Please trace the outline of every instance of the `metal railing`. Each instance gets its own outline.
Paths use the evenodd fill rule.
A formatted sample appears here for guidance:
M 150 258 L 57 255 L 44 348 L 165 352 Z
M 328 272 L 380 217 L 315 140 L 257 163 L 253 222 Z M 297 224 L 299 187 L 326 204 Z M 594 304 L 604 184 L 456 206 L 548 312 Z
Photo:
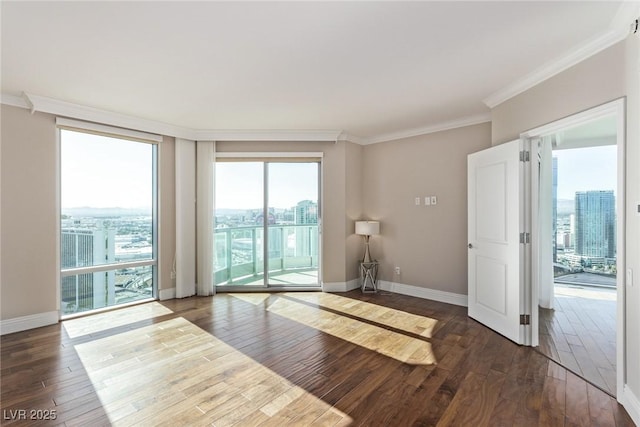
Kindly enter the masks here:
M 265 248 L 264 228 L 260 225 L 254 226 L 215 229 L 215 257 L 214 264 L 215 284 L 222 285 L 240 284 L 264 274 L 265 264 L 264 260 Z M 318 256 L 319 240 L 317 224 L 306 224 L 302 225 L 271 225 L 267 226 L 266 252 L 268 259 L 267 268 L 270 275 L 283 274 L 289 272 L 314 269 L 318 269 Z

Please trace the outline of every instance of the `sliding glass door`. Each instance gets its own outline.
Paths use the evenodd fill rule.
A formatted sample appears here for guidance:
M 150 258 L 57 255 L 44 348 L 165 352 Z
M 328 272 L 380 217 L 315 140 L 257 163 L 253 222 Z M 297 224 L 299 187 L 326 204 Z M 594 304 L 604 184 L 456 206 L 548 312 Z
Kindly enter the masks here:
M 267 194 L 268 210 L 271 215 L 266 225 L 268 232 L 268 284 L 272 286 L 318 285 L 318 265 L 319 243 L 318 220 L 319 216 L 318 195 L 318 180 L 319 170 L 318 163 L 268 163 L 268 190 Z
M 216 164 L 215 189 L 215 261 L 214 268 L 216 285 L 240 285 L 263 286 L 264 260 L 263 252 L 264 244 L 264 164 L 260 162 L 220 162 Z
M 319 178 L 320 162 L 236 161 L 218 161 L 216 165 L 215 188 L 215 245 L 216 249 L 215 270 L 215 284 L 225 290 L 233 287 L 260 288 L 318 287 L 320 283 L 319 274 L 320 234 Z

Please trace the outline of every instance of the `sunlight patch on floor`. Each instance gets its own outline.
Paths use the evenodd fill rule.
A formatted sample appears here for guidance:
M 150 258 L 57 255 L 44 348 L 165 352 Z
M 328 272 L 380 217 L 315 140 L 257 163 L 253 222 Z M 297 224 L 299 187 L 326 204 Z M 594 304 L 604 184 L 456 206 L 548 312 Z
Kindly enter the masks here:
M 350 417 L 265 367 L 181 317 L 74 346 L 111 423 L 118 426 L 149 425 L 159 426 L 194 425 L 256 425 L 266 422 L 282 425 L 348 425 L 352 421 Z
M 417 365 L 429 365 L 437 363 L 430 343 L 425 341 L 408 336 L 344 316 L 306 305 L 287 298 L 278 297 L 275 302 L 268 307 L 268 311 L 363 347 L 405 363 Z
M 565 296 L 576 297 L 608 301 L 616 301 L 617 297 L 617 293 L 615 289 L 606 289 L 582 287 L 570 286 L 561 286 L 555 285 L 554 290 L 556 296 Z
M 257 306 L 262 304 L 272 295 L 269 293 L 228 293 L 228 295 L 241 300 Z
M 286 293 L 285 295 L 290 298 L 308 302 L 337 311 L 398 329 L 425 337 L 431 338 L 437 320 L 430 318 L 413 314 L 407 312 L 333 294 L 327 293 Z
M 174 313 L 173 311 L 157 302 L 151 302 L 121 309 L 116 317 L 113 311 L 93 314 L 88 316 L 65 320 L 61 323 L 70 338 L 75 338 L 100 332 L 110 329 L 124 326 L 132 324 L 136 322 L 150 319 Z

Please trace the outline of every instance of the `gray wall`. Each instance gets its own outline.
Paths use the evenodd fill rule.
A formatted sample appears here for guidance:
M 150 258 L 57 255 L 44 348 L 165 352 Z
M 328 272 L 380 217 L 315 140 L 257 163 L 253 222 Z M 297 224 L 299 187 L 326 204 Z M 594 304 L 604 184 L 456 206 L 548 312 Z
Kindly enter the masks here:
M 56 193 L 57 189 L 55 120 L 52 116 L 41 114 L 31 115 L 28 110 L 2 105 L 1 156 L 1 222 L 0 226 L 2 262 L 0 285 L 1 300 L 0 305 L 2 319 L 55 311 L 58 306 L 56 279 L 59 273 L 56 257 L 57 238 L 56 233 Z
M 486 123 L 457 129 L 395 141 L 364 146 L 363 177 L 364 212 L 370 217 L 381 222 L 381 235 L 371 238 L 372 255 L 381 260 L 380 272 L 382 280 L 466 295 L 467 288 L 467 154 L 490 147 L 490 124 Z M 424 196 L 437 196 L 437 206 L 424 206 Z M 416 206 L 414 202 L 415 197 L 421 197 L 421 206 Z M 393 274 L 396 266 L 401 268 L 400 276 Z
M 520 133 L 621 97 L 626 94 L 624 77 L 625 61 L 625 47 L 623 43 L 618 44 L 582 62 L 492 109 L 492 144 L 497 144 L 507 142 L 518 138 Z

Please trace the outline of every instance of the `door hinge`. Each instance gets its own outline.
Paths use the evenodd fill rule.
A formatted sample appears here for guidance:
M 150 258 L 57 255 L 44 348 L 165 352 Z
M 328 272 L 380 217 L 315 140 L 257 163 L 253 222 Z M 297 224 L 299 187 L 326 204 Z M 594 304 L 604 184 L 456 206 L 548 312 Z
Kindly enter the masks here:
M 521 151 L 520 152 L 520 161 L 523 162 L 529 162 L 530 160 L 530 152 L 528 151 L 523 151 L 525 150 Z
M 528 314 L 521 314 L 520 317 L 520 325 L 530 325 L 530 315 Z
M 521 232 L 520 235 L 520 243 L 523 244 L 529 244 L 530 242 L 530 233 L 526 232 Z

